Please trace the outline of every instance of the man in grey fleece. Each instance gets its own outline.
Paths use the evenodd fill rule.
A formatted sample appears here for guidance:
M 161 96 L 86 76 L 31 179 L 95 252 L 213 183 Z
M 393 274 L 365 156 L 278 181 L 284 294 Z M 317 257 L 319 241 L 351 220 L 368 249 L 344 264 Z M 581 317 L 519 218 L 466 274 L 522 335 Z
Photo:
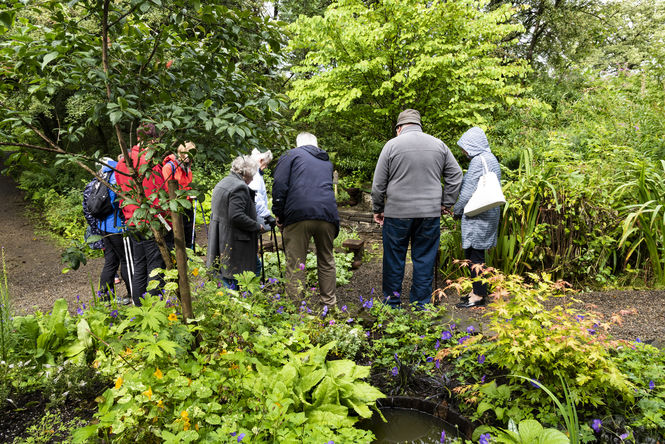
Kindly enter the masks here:
M 372 188 L 372 196 L 374 220 L 383 227 L 383 302 L 395 308 L 399 308 L 407 249 L 410 241 L 413 266 L 413 277 L 409 300 L 421 307 L 431 299 L 434 266 L 440 238 L 440 215 L 444 212 L 449 213 L 458 196 L 462 180 L 462 171 L 448 147 L 440 140 L 422 131 L 420 114 L 417 110 L 407 109 L 399 114 L 396 129 L 397 136 L 386 143 L 381 152 L 375 170 Z M 444 183 L 443 190 L 441 184 L 442 176 Z

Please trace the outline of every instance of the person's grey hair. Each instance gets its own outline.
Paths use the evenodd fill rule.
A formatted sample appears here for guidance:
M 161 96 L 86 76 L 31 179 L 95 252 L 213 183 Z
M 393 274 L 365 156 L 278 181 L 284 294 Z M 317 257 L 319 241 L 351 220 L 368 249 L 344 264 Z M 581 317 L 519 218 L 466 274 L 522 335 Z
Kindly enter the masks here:
M 311 145 L 317 147 L 318 147 L 317 140 L 316 136 L 310 133 L 306 132 L 299 133 L 296 139 L 296 146 L 298 147 L 307 145 Z
M 256 161 L 260 163 L 263 159 L 268 165 L 273 159 L 273 155 L 271 151 L 270 150 L 264 151 L 266 152 L 261 152 L 257 149 L 253 149 L 251 155 L 252 158 Z
M 240 175 L 243 179 L 247 178 L 251 178 L 257 173 L 259 166 L 258 162 L 257 162 L 250 157 L 252 156 L 242 155 L 233 160 L 230 171 Z

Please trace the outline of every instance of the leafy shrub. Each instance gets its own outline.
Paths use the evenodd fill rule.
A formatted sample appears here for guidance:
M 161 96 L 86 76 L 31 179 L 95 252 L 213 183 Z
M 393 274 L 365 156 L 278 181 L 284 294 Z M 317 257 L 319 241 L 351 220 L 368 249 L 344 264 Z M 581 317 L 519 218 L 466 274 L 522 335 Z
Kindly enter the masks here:
M 496 274 L 488 279 L 496 286 L 492 310 L 488 314 L 490 321 L 489 328 L 494 334 L 485 342 L 482 335 L 476 335 L 454 347 L 446 349 L 439 354 L 440 359 L 448 355 L 459 358 L 455 362 L 457 370 L 476 380 L 482 379 L 477 375 L 469 374 L 467 369 L 476 367 L 479 362 L 486 373 L 493 367 L 497 369 L 496 377 L 501 379 L 488 383 L 497 388 L 489 391 L 478 386 L 469 397 L 477 396 L 479 402 L 474 417 L 478 417 L 488 410 L 493 410 L 501 420 L 510 417 L 517 421 L 533 416 L 548 424 L 556 423 L 556 416 L 547 399 L 537 388 L 519 381 L 515 382 L 507 375 L 520 375 L 534 379 L 548 387 L 556 387 L 560 376 L 571 383 L 570 392 L 577 405 L 593 408 L 604 405 L 608 395 L 627 403 L 632 403 L 634 398 L 633 384 L 620 370 L 612 359 L 610 349 L 624 343 L 610 340 L 601 331 L 603 322 L 593 316 L 558 306 L 546 311 L 541 301 L 565 292 L 565 284 L 552 282 L 546 277 L 540 278 L 533 276 L 534 284 L 525 284 L 522 278 L 515 276 L 506 277 Z M 497 381 L 505 381 L 503 386 Z
M 338 286 L 348 284 L 353 274 L 351 270 L 351 266 L 353 262 L 353 253 L 343 253 L 335 251 L 334 254 L 336 269 L 336 282 Z M 280 249 L 279 264 L 276 252 L 265 252 L 263 256 L 266 279 L 280 279 L 280 272 L 279 267 L 281 267 L 281 272 L 282 280 L 285 275 L 285 256 Z M 314 286 L 318 282 L 317 271 L 317 261 L 315 252 L 309 252 L 305 263 L 307 276 L 307 286 Z
M 361 380 L 368 376 L 370 370 L 347 360 L 327 361 L 326 357 L 335 344 L 311 346 L 307 333 L 315 319 L 278 297 L 262 292 L 254 282 L 257 278 L 243 275 L 238 278 L 243 291 L 221 290 L 211 281 L 197 288 L 197 312 L 203 314 L 197 326 L 181 324 L 173 302 L 148 296 L 142 307 L 133 307 L 110 318 L 99 331 L 108 346 L 99 349 L 94 365 L 116 383 L 101 396 L 97 423 L 81 429 L 74 435 L 78 441 L 85 441 L 102 432 L 113 439 L 148 441 L 158 439 L 165 442 L 190 442 L 194 441 L 237 442 L 244 437 L 257 442 L 370 442 L 372 433 L 352 428 L 358 418 L 371 416 L 369 408 L 382 393 Z M 199 332 L 199 343 L 194 345 L 194 328 Z

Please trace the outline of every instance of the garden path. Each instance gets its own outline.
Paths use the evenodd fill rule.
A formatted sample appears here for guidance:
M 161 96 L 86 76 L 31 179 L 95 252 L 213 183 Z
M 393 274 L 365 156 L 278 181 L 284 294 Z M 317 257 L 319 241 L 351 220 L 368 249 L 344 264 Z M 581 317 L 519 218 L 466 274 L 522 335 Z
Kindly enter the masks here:
M 2 207 L 0 214 L 0 246 L 4 254 L 11 306 L 15 314 L 26 314 L 36 310 L 49 311 L 57 298 L 64 298 L 68 300 L 70 309 L 76 309 L 76 296 L 80 295 L 83 299 L 91 299 L 91 287 L 90 282 L 98 279 L 103 262 L 103 258 L 93 258 L 76 270 L 65 274 L 61 272 L 64 267 L 61 263 L 61 248 L 47 235 L 36 229 L 40 223 L 40 214 L 25 202 L 23 194 L 9 177 L 0 174 L 0 200 Z M 0 163 L 0 170 L 4 167 Z

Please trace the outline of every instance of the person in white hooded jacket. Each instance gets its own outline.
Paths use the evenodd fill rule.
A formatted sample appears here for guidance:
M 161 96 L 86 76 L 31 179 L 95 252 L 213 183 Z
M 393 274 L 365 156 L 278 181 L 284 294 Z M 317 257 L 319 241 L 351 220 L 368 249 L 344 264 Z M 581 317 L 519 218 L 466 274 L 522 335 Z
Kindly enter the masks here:
M 480 157 L 485 160 L 489 171 L 494 172 L 499 180 L 501 180 L 501 172 L 499 162 L 491 151 L 487 138 L 483 130 L 478 127 L 473 127 L 464 133 L 457 143 L 470 160 L 468 169 L 463 179 L 458 199 L 453 209 L 455 217 L 461 217 L 462 246 L 464 250 L 466 259 L 470 261 L 471 278 L 475 278 L 482 273 L 481 268 L 485 262 L 486 251 L 496 245 L 501 208 L 496 207 L 472 217 L 464 215 L 464 208 L 476 189 L 480 178 L 484 173 L 483 163 Z M 473 291 L 458 304 L 457 308 L 468 308 L 482 306 L 486 303 L 487 293 L 487 285 L 478 280 L 473 283 Z

